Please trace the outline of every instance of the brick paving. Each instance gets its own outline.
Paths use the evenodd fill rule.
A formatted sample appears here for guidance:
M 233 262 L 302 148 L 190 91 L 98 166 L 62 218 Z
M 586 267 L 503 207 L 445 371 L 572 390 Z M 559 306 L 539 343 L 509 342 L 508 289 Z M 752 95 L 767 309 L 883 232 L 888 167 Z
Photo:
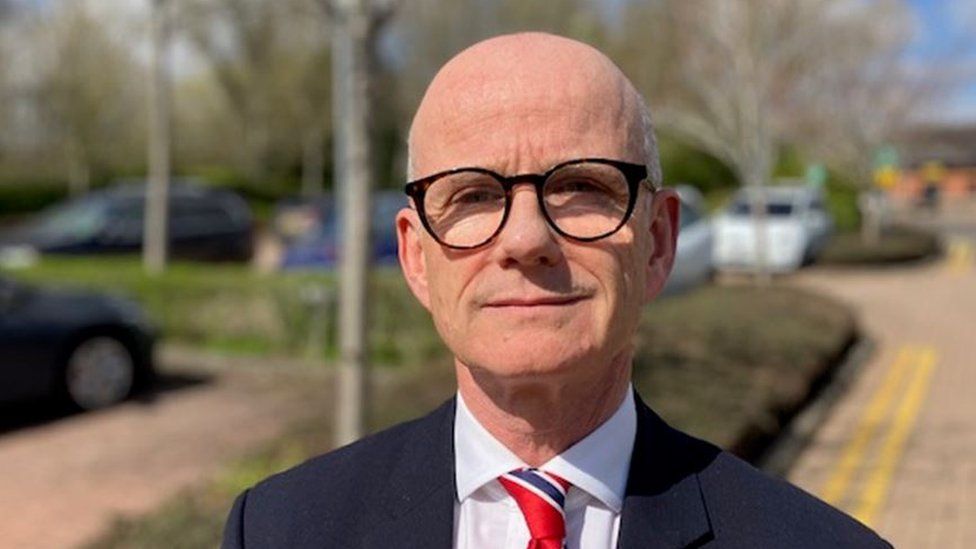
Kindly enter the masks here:
M 837 297 L 857 308 L 863 328 L 878 348 L 864 366 L 860 377 L 832 411 L 787 477 L 798 486 L 823 497 L 832 481 L 835 495 L 844 456 L 857 466 L 834 503 L 854 515 L 865 508 L 865 494 L 877 496 L 877 512 L 865 520 L 898 548 L 976 548 L 976 351 L 976 273 L 971 252 L 976 243 L 976 203 L 954 205 L 937 218 L 924 218 L 924 223 L 941 231 L 953 243 L 951 255 L 942 261 L 904 268 L 867 271 L 813 269 L 796 276 L 794 282 Z M 888 384 L 892 392 L 887 400 L 877 395 L 898 367 L 899 353 L 930 349 L 935 357 L 928 384 L 914 381 L 920 360 L 907 360 L 907 374 Z M 865 420 L 867 409 L 876 401 L 887 402 L 880 422 Z M 906 401 L 913 384 L 921 400 L 917 412 L 912 412 Z M 905 432 L 904 444 L 891 443 L 899 427 Z M 877 470 L 886 459 L 893 467 L 891 476 Z M 902 422 L 895 418 L 903 407 Z M 859 436 L 864 444 L 850 442 Z
M 39 423 L 6 421 L 0 442 L 0 549 L 68 548 L 82 545 L 110 525 L 116 516 L 135 516 L 150 511 L 181 490 L 213 477 L 224 464 L 283 431 L 295 420 L 328 407 L 329 372 L 302 368 L 283 361 L 279 368 L 249 360 L 210 356 L 166 345 L 159 352 L 164 385 L 178 378 L 199 380 L 159 391 L 151 402 L 130 401 L 103 411 L 49 418 Z

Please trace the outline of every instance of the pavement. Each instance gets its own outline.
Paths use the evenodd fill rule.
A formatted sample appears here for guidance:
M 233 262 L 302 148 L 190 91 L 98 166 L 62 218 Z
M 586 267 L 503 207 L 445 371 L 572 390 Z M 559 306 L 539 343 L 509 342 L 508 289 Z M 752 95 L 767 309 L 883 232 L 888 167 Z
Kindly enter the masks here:
M 28 406 L 3 409 L 0 426 L 0 549 L 68 548 L 84 545 L 112 524 L 117 517 L 136 516 L 149 512 L 182 490 L 213 478 L 226 464 L 281 433 L 299 419 L 330 410 L 330 379 L 327 371 L 282 361 L 274 362 L 210 356 L 164 344 L 159 353 L 161 377 L 151 393 L 113 407 L 89 413 L 67 413 L 50 406 Z
M 906 267 L 864 270 L 812 268 L 795 276 L 793 283 L 836 297 L 855 308 L 866 336 L 872 339 L 875 351 L 862 365 L 860 373 L 823 422 L 786 477 L 795 484 L 855 516 L 899 548 L 976 548 L 976 363 L 974 348 L 976 337 L 976 200 L 947 206 L 937 216 L 908 211 L 897 214 L 902 219 L 940 232 L 947 254 L 938 261 Z

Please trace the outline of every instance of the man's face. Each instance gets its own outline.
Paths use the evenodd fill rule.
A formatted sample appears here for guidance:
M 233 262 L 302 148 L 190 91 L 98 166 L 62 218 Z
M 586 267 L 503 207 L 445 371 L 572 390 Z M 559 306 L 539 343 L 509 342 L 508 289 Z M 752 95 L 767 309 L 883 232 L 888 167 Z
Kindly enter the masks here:
M 423 228 L 414 209 L 402 210 L 397 219 L 402 265 L 413 292 L 431 312 L 439 333 L 462 365 L 505 377 L 547 374 L 570 375 L 595 364 L 608 364 L 629 350 L 641 307 L 658 292 L 670 267 L 670 256 L 662 258 L 662 248 L 673 247 L 668 209 L 677 208 L 672 193 L 666 192 L 655 200 L 642 188 L 633 217 L 622 229 L 605 239 L 586 243 L 559 236 L 546 224 L 531 184 L 514 187 L 512 207 L 504 228 L 490 243 L 472 250 L 454 250 L 439 245 Z M 484 167 L 506 175 L 543 172 L 561 162 L 578 158 L 598 157 L 642 163 L 644 153 L 633 99 L 614 87 L 616 83 L 587 78 L 570 79 L 557 86 L 540 86 L 539 78 L 515 79 L 506 74 L 495 80 L 463 74 L 429 93 L 414 125 L 414 176 L 419 177 L 458 167 Z

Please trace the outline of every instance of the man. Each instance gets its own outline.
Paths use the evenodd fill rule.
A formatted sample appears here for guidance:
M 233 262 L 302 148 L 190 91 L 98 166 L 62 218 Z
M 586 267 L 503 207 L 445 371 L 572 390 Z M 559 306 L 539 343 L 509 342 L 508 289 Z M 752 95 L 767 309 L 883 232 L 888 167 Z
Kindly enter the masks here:
M 440 334 L 455 356 L 458 396 L 428 416 L 349 445 L 261 483 L 238 497 L 225 529 L 224 547 L 562 548 L 797 547 L 883 547 L 888 545 L 858 522 L 784 482 L 766 476 L 711 445 L 670 428 L 638 399 L 630 385 L 633 340 L 642 307 L 663 287 L 674 258 L 679 202 L 673 190 L 663 188 L 649 114 L 638 92 L 611 61 L 589 46 L 551 35 L 531 33 L 494 38 L 471 47 L 447 63 L 432 81 L 413 121 L 409 139 L 411 206 L 397 215 L 400 262 L 411 291 L 431 313 Z

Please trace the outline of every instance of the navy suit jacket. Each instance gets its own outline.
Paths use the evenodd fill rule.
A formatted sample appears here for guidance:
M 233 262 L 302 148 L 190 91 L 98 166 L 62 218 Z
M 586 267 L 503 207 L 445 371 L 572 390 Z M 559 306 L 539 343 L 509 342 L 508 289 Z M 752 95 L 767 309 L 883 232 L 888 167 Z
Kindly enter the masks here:
M 395 427 L 309 461 L 266 480 L 241 494 L 235 501 L 224 530 L 223 548 L 339 548 L 426 549 L 453 547 L 455 491 L 453 432 L 455 400 L 451 400 L 425 417 Z M 782 480 L 772 478 L 714 446 L 671 428 L 637 397 L 637 431 L 621 518 L 618 547 L 624 549 L 707 547 L 712 548 L 859 548 L 892 547 L 869 529 L 843 513 Z

